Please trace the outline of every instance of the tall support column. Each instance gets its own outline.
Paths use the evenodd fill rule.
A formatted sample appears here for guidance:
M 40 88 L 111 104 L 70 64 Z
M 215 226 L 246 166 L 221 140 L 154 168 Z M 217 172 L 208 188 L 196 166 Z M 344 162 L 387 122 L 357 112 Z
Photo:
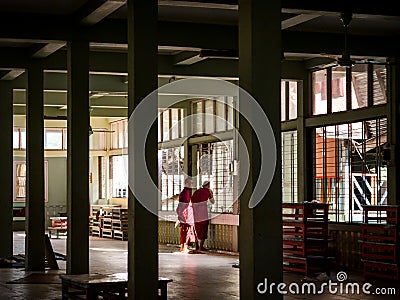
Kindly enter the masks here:
M 12 228 L 13 222 L 13 140 L 13 91 L 10 85 L 5 81 L 0 81 L 0 112 L 2 112 L 0 119 L 0 127 L 3 133 L 0 136 L 0 168 L 2 171 L 2 180 L 0 180 L 0 188 L 2 195 L 0 199 L 0 234 L 1 238 L 0 249 L 0 258 L 10 258 L 13 254 L 13 232 Z
M 67 130 L 68 137 L 67 142 L 68 146 L 67 151 L 67 214 L 68 218 L 67 263 L 67 274 L 84 274 L 89 273 L 89 165 L 89 54 L 89 43 L 86 41 L 70 41 L 67 45 L 68 49 L 67 62 L 68 69 Z
M 301 82 L 298 83 L 297 120 L 297 175 L 298 187 L 297 185 L 298 202 L 309 201 L 312 199 L 312 168 L 308 167 L 312 165 L 312 129 L 307 129 L 305 126 L 305 120 L 309 115 L 309 99 L 310 95 L 309 76 L 307 69 L 304 69 L 304 73 L 301 77 Z
M 255 98 L 269 119 L 275 136 L 276 142 L 277 161 L 275 173 L 269 190 L 260 203 L 251 209 L 248 205 L 250 197 L 257 181 L 260 168 L 261 154 L 258 144 L 258 140 L 249 123 L 240 117 L 239 130 L 247 146 L 250 164 L 250 175 L 244 190 L 240 198 L 239 246 L 240 256 L 240 298 L 245 299 L 282 299 L 283 297 L 274 288 L 272 294 L 259 294 L 257 287 L 266 281 L 278 283 L 282 281 L 283 276 L 282 265 L 282 252 L 281 163 L 280 97 L 281 61 L 281 1 L 249 0 L 244 0 L 239 2 L 239 84 Z M 239 99 L 239 110 L 247 105 Z
M 185 136 L 188 137 L 183 143 L 184 149 L 184 173 L 190 176 L 197 176 L 197 151 L 198 147 L 197 145 L 193 145 L 189 143 L 189 137 L 191 137 L 193 133 L 192 123 L 191 120 L 192 120 L 190 116 L 193 114 L 191 102 L 187 100 L 184 104 L 184 113 L 183 117 L 185 121 L 184 122 Z M 195 185 L 196 188 L 196 182 Z
M 158 170 L 157 159 L 157 122 L 153 123 L 147 136 L 145 155 L 147 166 L 147 170 L 139 168 L 134 164 L 143 158 L 142 149 L 144 145 L 139 141 L 140 132 L 136 132 L 137 127 L 131 125 L 132 120 L 130 119 L 128 144 L 129 150 L 129 191 L 128 208 L 129 212 L 128 235 L 128 289 L 129 299 L 158 299 L 158 216 L 140 204 L 145 202 L 157 210 L 158 193 L 151 188 L 152 184 L 157 184 Z M 128 117 L 130 118 L 134 110 L 148 94 L 156 90 L 158 86 L 157 73 L 157 22 L 158 4 L 156 0 L 128 0 Z M 157 96 L 146 99 L 146 107 L 152 112 L 145 118 L 156 119 L 157 115 L 158 101 Z M 139 185 L 147 187 L 145 199 L 138 199 L 131 190 Z M 152 179 L 144 179 L 144 175 L 148 171 Z
M 389 87 L 388 100 L 389 113 L 388 114 L 388 133 L 390 148 L 390 158 L 388 170 L 388 204 L 395 205 L 400 205 L 399 192 L 397 188 L 400 178 L 400 132 L 399 128 L 400 120 L 400 115 L 399 111 L 400 103 L 400 58 L 396 58 L 395 63 L 390 67 L 388 77 L 389 82 L 388 87 Z
M 27 95 L 26 118 L 26 133 L 27 131 L 26 144 L 27 178 L 26 187 L 26 211 L 25 228 L 26 232 L 25 245 L 25 269 L 33 271 L 45 270 L 45 224 L 44 203 L 45 199 L 44 170 L 44 131 L 43 108 L 43 94 L 44 90 L 43 71 L 39 61 L 32 61 L 28 69 L 28 82 Z

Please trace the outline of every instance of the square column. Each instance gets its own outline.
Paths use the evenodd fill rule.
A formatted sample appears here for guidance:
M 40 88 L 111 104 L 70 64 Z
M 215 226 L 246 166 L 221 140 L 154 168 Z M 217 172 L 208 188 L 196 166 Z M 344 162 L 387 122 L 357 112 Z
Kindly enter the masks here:
M 27 166 L 25 226 L 26 233 L 25 244 L 25 269 L 32 271 L 39 271 L 45 269 L 45 219 L 44 207 L 45 195 L 44 172 L 44 134 L 43 105 L 43 92 L 44 88 L 43 75 L 43 70 L 39 61 L 32 61 L 27 71 L 28 75 L 27 101 L 26 112 L 26 158 Z
M 0 127 L 3 132 L 0 136 L 0 168 L 2 171 L 2 180 L 0 180 L 0 190 L 2 191 L 2 195 L 0 199 L 0 204 L 1 208 L 0 213 L 0 234 L 2 242 L 0 244 L 0 258 L 10 258 L 13 254 L 13 191 L 13 90 L 8 82 L 4 81 L 0 81 L 0 110 L 2 113 L 0 119 Z
M 309 201 L 313 198 L 313 187 L 312 183 L 313 173 L 313 168 L 308 167 L 313 164 L 313 144 L 312 133 L 313 129 L 307 128 L 305 122 L 306 118 L 309 117 L 309 91 L 310 77 L 308 70 L 304 68 L 304 72 L 300 75 L 301 83 L 298 84 L 297 118 L 297 186 L 298 202 Z
M 128 113 L 129 123 L 128 127 L 129 167 L 128 175 L 129 181 L 128 208 L 129 212 L 128 235 L 128 291 L 129 299 L 158 299 L 158 218 L 157 214 L 159 193 L 151 187 L 158 184 L 158 149 L 157 120 L 158 100 L 157 94 L 145 100 L 147 114 L 138 116 L 144 120 L 155 119 L 147 136 L 145 146 L 140 139 L 141 131 L 138 127 L 132 125 L 132 114 L 145 97 L 158 88 L 157 69 L 157 24 L 158 2 L 154 0 L 128 0 Z M 135 189 L 145 189 L 143 197 L 132 194 Z M 142 168 L 137 165 L 142 159 L 145 154 L 146 166 Z M 152 208 L 152 212 L 141 204 L 145 203 Z M 142 148 L 146 146 L 144 155 Z M 151 178 L 146 177 L 148 173 Z
M 275 137 L 277 158 L 275 172 L 270 186 L 266 194 L 254 208 L 249 208 L 249 201 L 257 182 L 261 166 L 261 153 L 259 145 L 259 139 L 255 134 L 251 125 L 258 121 L 254 119 L 246 120 L 240 116 L 239 131 L 246 144 L 250 163 L 249 174 L 244 190 L 240 197 L 239 247 L 240 257 L 240 299 L 283 299 L 282 295 L 278 293 L 276 287 L 272 289 L 272 294 L 269 288 L 265 286 L 265 281 L 278 284 L 283 281 L 282 234 L 281 149 L 280 92 L 281 70 L 281 1 L 249 0 L 239 1 L 239 81 L 240 87 L 247 91 L 258 103 L 270 122 Z M 245 109 L 248 105 L 239 94 L 239 111 Z M 268 288 L 266 293 L 260 293 L 264 288 Z M 239 153 L 239 161 L 243 155 Z M 269 160 L 268 156 L 262 159 Z
M 388 140 L 390 147 L 390 159 L 388 165 L 388 205 L 399 205 L 400 201 L 397 186 L 400 181 L 400 129 L 399 131 L 400 115 L 399 111 L 400 103 L 400 58 L 395 58 L 393 65 L 389 66 L 388 79 L 388 92 L 389 90 L 388 101 Z
M 89 273 L 89 43 L 86 41 L 71 41 L 67 43 L 68 59 L 67 63 L 68 69 L 67 130 L 67 213 L 68 220 L 67 243 L 67 274 L 84 274 Z

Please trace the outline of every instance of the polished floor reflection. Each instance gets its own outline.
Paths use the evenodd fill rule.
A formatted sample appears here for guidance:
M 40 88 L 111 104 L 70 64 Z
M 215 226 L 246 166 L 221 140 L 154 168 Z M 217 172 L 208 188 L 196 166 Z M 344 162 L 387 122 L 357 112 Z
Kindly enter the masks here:
M 173 279 L 168 288 L 168 299 L 214 299 L 218 300 L 233 299 L 239 299 L 239 269 L 232 267 L 238 260 L 238 256 L 230 253 L 220 253 L 208 252 L 204 254 L 180 254 L 178 246 L 169 245 L 160 245 L 159 252 L 159 275 Z M 61 299 L 61 285 L 56 283 L 48 284 L 10 284 L 6 282 L 21 278 L 31 274 L 20 268 L 0 268 L 0 300 L 7 299 L 51 300 Z M 127 242 L 123 241 L 90 237 L 90 273 L 111 273 L 127 272 Z M 348 278 L 346 282 L 354 282 L 359 284 L 372 283 L 371 294 L 367 295 L 362 292 L 358 294 L 350 293 L 330 293 L 326 289 L 323 295 L 293 294 L 286 288 L 287 293 L 283 299 L 306 299 L 310 298 L 325 299 L 398 299 L 400 292 L 400 284 L 395 282 L 372 280 L 365 279 L 361 274 L 353 272 L 347 272 Z M 302 275 L 284 272 L 284 281 L 288 286 L 293 283 L 300 285 L 305 282 L 313 282 L 320 285 L 322 281 L 317 281 L 313 278 L 306 278 Z M 24 254 L 24 232 L 14 232 L 14 254 Z M 66 248 L 66 237 L 58 239 L 51 239 L 52 245 L 55 252 L 65 254 Z M 60 270 L 46 272 L 65 273 L 66 261 L 58 260 Z M 378 295 L 374 292 L 378 288 L 387 293 L 395 291 L 397 295 Z M 342 270 L 334 270 L 328 279 L 335 281 L 337 272 Z

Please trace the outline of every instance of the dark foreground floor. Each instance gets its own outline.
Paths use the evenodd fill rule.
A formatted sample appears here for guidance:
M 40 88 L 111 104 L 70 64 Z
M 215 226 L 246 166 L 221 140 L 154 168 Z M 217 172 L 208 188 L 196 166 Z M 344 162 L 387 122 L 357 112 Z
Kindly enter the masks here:
M 212 253 L 183 255 L 177 252 L 178 248 L 174 246 L 160 246 L 159 255 L 159 275 L 173 279 L 168 288 L 168 299 L 214 299 L 218 300 L 233 299 L 239 299 L 239 269 L 231 267 L 238 259 L 238 255 Z M 400 284 L 386 281 L 365 280 L 361 274 L 349 273 L 346 283 L 356 284 L 362 289 L 363 284 L 368 283 L 373 285 L 367 289 L 372 293 L 368 295 L 360 290 L 359 294 L 352 293 L 357 289 L 349 286 L 346 294 L 346 287 L 344 283 L 342 294 L 340 290 L 340 285 L 336 285 L 338 289 L 336 293 L 333 285 L 330 292 L 327 284 L 323 294 L 318 294 L 322 280 L 316 282 L 314 278 L 306 278 L 297 274 L 285 272 L 284 277 L 286 295 L 283 299 L 307 299 L 311 298 L 320 299 L 400 299 Z M 21 268 L 0 268 L 0 299 L 44 299 L 48 300 L 55 299 L 61 299 L 61 287 L 60 283 L 52 284 L 11 284 L 7 282 L 24 277 L 29 274 Z M 126 272 L 127 250 L 127 242 L 114 240 L 90 237 L 90 273 L 101 273 Z M 14 237 L 14 254 L 24 254 L 24 232 L 15 232 Z M 65 254 L 66 244 L 66 238 L 50 239 L 55 252 Z M 65 261 L 59 261 L 60 270 L 51 272 L 60 273 L 65 273 Z M 311 295 L 307 292 L 310 287 L 312 292 L 312 285 L 316 286 L 316 295 Z M 329 276 L 333 284 L 337 283 L 335 271 Z M 396 295 L 377 295 L 376 292 L 387 293 L 396 293 Z M 298 288 L 301 294 L 294 294 Z M 305 293 L 301 293 L 303 287 Z M 260 286 L 261 292 L 264 287 Z M 308 286 L 303 284 L 307 282 Z

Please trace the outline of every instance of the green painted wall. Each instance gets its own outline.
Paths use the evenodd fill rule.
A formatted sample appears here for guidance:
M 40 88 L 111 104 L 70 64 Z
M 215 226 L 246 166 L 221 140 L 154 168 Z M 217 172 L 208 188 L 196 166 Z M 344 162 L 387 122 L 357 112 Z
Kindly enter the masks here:
M 58 212 L 66 212 L 67 194 L 67 161 L 66 157 L 48 157 L 44 159 L 47 161 L 48 171 L 48 202 L 44 204 L 46 208 L 45 214 L 46 220 L 46 227 L 51 225 L 49 217 L 54 216 L 58 216 Z M 14 161 L 25 161 L 25 157 L 19 156 L 14 156 Z M 14 206 L 24 206 L 26 203 L 14 203 Z M 17 230 L 23 230 L 23 226 L 18 226 Z
M 66 206 L 67 200 L 67 161 L 66 157 L 50 157 L 48 158 L 44 159 L 48 161 L 48 206 L 55 205 L 61 205 Z

